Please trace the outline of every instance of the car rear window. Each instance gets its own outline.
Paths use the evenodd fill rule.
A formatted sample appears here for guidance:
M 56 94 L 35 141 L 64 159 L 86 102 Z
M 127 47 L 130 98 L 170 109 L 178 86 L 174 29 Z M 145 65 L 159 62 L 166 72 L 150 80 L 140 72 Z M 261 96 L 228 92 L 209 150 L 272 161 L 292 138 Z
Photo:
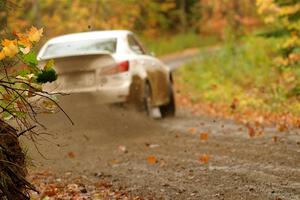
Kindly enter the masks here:
M 115 38 L 108 38 L 108 39 L 86 40 L 77 41 L 65 42 L 54 44 L 49 44 L 46 48 L 42 56 L 40 57 L 43 59 L 47 59 L 61 57 L 69 56 L 84 55 L 94 54 L 106 52 L 107 53 L 115 53 L 116 51 L 117 43 L 117 39 Z

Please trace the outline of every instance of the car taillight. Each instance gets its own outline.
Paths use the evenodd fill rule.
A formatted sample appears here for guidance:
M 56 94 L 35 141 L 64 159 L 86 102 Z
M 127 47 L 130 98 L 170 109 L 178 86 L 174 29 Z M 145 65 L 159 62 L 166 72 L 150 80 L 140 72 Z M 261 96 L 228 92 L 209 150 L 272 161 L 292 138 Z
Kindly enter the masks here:
M 118 71 L 119 73 L 128 71 L 129 69 L 129 61 L 122 61 L 124 62 L 120 62 L 118 65 Z
M 117 63 L 115 66 L 111 67 L 106 67 L 101 70 L 101 75 L 112 75 L 120 73 L 129 71 L 129 61 L 124 61 Z

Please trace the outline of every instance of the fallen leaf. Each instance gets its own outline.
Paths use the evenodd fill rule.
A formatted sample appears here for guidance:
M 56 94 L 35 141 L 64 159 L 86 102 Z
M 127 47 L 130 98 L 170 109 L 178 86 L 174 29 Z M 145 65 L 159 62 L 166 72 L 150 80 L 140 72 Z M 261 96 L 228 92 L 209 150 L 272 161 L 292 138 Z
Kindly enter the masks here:
M 199 161 L 202 163 L 207 164 L 209 161 L 210 157 L 206 154 L 202 154 L 199 158 Z
M 57 185 L 51 184 L 47 186 L 45 190 L 43 195 L 48 196 L 50 197 L 55 196 L 57 195 L 58 189 L 56 186 Z
M 156 148 L 160 146 L 159 144 L 151 144 L 150 143 L 149 148 Z
M 207 132 L 204 132 L 200 133 L 200 140 L 202 141 L 204 141 L 208 140 L 208 133 Z
M 211 87 L 212 90 L 217 90 L 218 89 L 218 85 L 216 84 L 212 84 Z
M 128 151 L 126 147 L 127 146 L 121 145 L 118 146 L 118 151 L 122 153 L 128 153 Z
M 247 125 L 246 126 L 248 130 L 248 134 L 250 138 L 256 137 L 255 136 L 255 131 L 253 127 L 252 128 L 249 124 Z
M 79 192 L 79 188 L 77 184 L 68 184 L 67 187 L 67 191 L 71 193 L 74 192 L 72 193 Z
M 196 132 L 196 128 L 189 128 L 188 131 L 190 134 L 195 134 Z
M 149 164 L 153 165 L 157 163 L 157 158 L 155 156 L 151 155 L 152 156 L 148 156 L 147 159 L 148 164 Z
M 255 119 L 256 123 L 259 123 L 261 126 L 264 122 L 265 121 L 263 116 L 260 116 Z
M 279 132 L 283 132 L 288 130 L 288 127 L 286 123 L 280 123 L 279 125 L 278 123 L 277 129 Z
M 68 157 L 73 159 L 74 157 L 75 159 L 75 155 L 74 152 L 68 152 Z
M 276 142 L 278 141 L 278 137 L 277 136 L 273 136 L 273 142 L 277 143 Z
M 160 167 L 165 167 L 167 164 L 165 160 L 161 159 L 160 162 Z
M 263 130 L 259 130 L 258 132 L 257 130 L 257 135 L 259 136 L 263 136 L 264 135 L 264 131 Z
M 113 166 L 117 166 L 122 162 L 120 160 L 114 159 L 109 161 L 108 160 L 108 164 Z
M 233 101 L 230 106 L 231 110 L 234 111 L 237 109 L 239 102 L 240 101 L 236 98 L 234 98 Z

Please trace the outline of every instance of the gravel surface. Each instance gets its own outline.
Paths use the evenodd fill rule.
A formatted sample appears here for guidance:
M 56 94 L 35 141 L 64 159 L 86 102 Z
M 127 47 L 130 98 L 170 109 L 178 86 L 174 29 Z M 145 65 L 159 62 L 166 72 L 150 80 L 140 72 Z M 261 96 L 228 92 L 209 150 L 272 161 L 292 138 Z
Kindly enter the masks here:
M 293 130 L 286 132 L 278 132 L 273 127 L 266 128 L 263 135 L 249 139 L 247 127 L 225 120 L 191 115 L 191 113 L 180 108 L 175 118 L 163 120 L 150 120 L 142 113 L 138 113 L 127 107 L 99 105 L 92 97 L 75 97 L 69 96 L 62 99 L 61 103 L 65 110 L 75 122 L 74 126 L 70 125 L 67 119 L 61 114 L 40 116 L 41 120 L 49 129 L 46 131 L 52 135 L 43 135 L 38 142 L 38 152 L 29 140 L 22 138 L 29 150 L 28 155 L 32 160 L 31 173 L 47 170 L 57 174 L 71 173 L 77 176 L 81 175 L 91 180 L 103 180 L 110 181 L 114 187 L 124 186 L 131 194 L 141 196 L 145 199 L 201 199 L 216 200 L 225 199 L 236 200 L 241 199 L 270 200 L 300 200 L 300 130 Z M 208 138 L 200 141 L 200 133 L 208 136 Z

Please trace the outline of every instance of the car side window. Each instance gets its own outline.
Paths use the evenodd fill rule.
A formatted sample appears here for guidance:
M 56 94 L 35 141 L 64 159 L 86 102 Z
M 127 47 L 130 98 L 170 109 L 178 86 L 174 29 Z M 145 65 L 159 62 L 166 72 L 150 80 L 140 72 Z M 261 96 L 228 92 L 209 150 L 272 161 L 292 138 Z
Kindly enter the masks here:
M 131 50 L 138 54 L 145 54 L 145 52 L 143 48 L 133 35 L 128 35 L 127 40 L 128 38 L 128 43 Z

